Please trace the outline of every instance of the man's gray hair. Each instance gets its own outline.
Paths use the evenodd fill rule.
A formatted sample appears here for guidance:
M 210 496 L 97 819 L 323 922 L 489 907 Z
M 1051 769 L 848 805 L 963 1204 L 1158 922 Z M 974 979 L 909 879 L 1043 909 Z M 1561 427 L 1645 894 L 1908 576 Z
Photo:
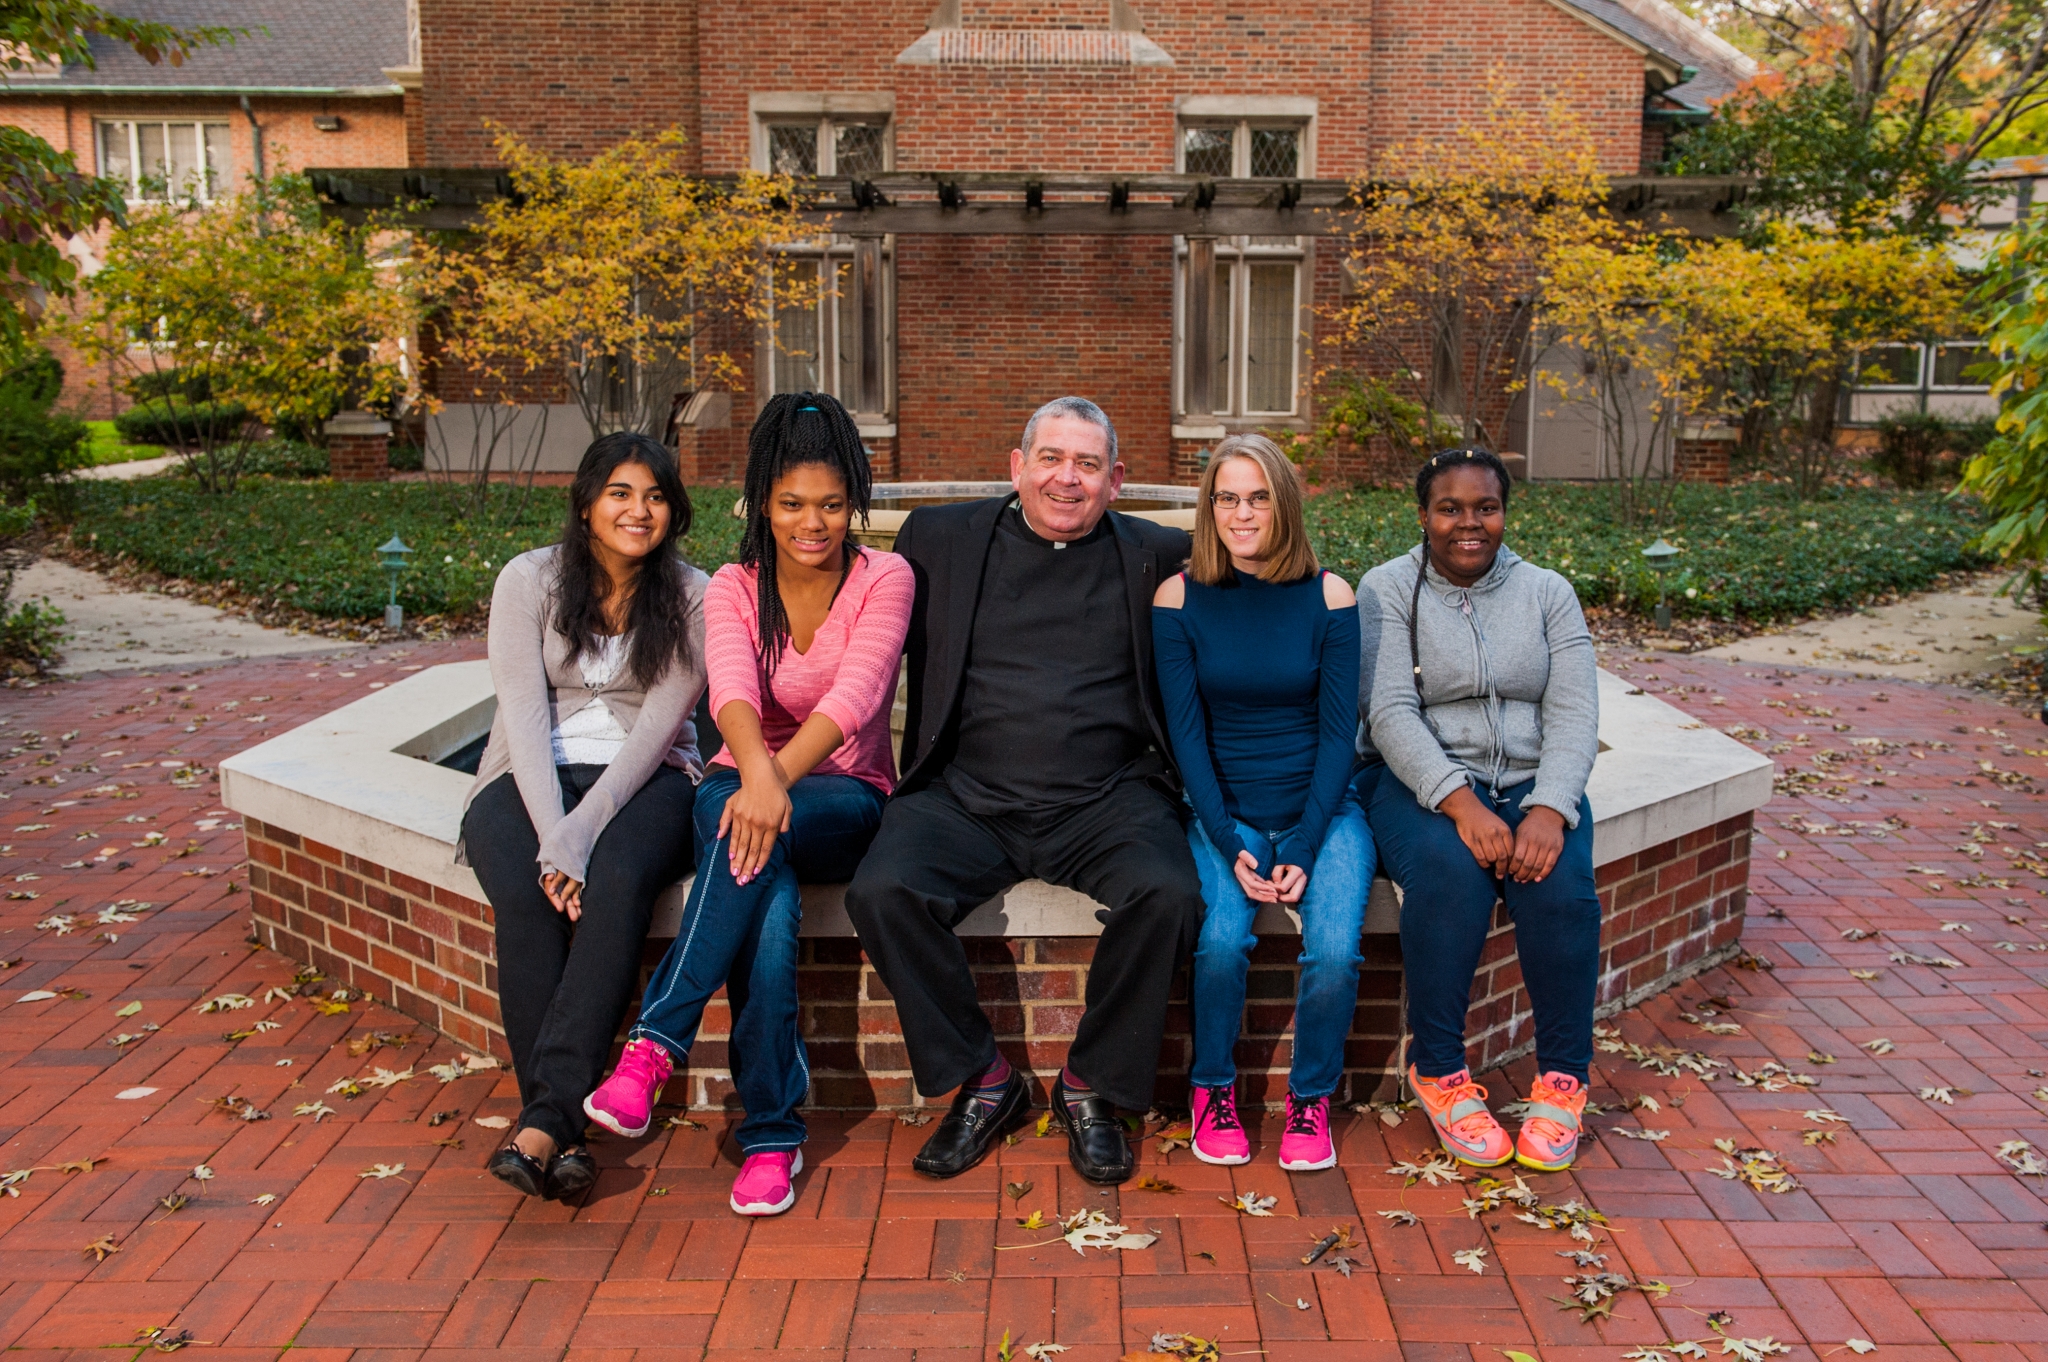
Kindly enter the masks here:
M 1043 404 L 1028 420 L 1024 429 L 1021 447 L 1028 455 L 1032 449 L 1036 429 L 1042 419 L 1054 416 L 1067 416 L 1087 422 L 1101 429 L 1106 437 L 1109 457 L 1113 464 L 1116 460 L 1118 443 L 1115 428 L 1106 414 L 1098 405 L 1088 399 L 1076 396 L 1062 396 Z

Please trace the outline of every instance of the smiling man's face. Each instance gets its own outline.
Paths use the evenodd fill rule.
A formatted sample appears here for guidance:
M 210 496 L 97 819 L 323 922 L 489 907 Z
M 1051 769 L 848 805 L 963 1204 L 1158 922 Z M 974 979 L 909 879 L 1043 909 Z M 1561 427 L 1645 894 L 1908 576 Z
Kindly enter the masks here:
M 1124 478 L 1124 466 L 1110 457 L 1106 431 L 1091 422 L 1070 415 L 1058 414 L 1041 418 L 1033 432 L 1032 450 L 1013 449 L 1011 457 L 1013 484 L 1019 495 L 1022 512 L 1033 531 L 1047 539 L 1066 543 L 1090 534 L 1119 493 Z

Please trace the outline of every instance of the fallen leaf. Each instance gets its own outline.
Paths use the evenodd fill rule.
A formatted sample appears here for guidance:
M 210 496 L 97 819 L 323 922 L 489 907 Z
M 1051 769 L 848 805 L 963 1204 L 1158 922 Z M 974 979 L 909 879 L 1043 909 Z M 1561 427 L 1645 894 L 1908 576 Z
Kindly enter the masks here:
M 359 1179 L 376 1179 L 380 1180 L 396 1176 L 405 1171 L 406 1167 L 405 1163 L 387 1164 L 379 1162 L 374 1164 L 368 1169 L 358 1174 Z
M 327 1117 L 336 1114 L 335 1110 L 329 1107 L 323 1102 L 317 1100 L 297 1105 L 294 1110 L 294 1116 L 312 1116 L 316 1124 Z
M 137 1100 L 154 1094 L 159 1090 L 153 1087 L 142 1086 L 128 1088 L 114 1094 L 117 1100 Z
M 1669 1138 L 1671 1132 L 1667 1130 L 1616 1128 L 1614 1133 L 1630 1139 L 1653 1142 L 1661 1142 Z
M 1034 1129 L 1036 1137 L 1045 1138 L 1050 1130 L 1052 1118 L 1052 1112 L 1048 1109 L 1039 1117 Z
M 1146 1175 L 1139 1178 L 1135 1184 L 1137 1190 L 1174 1194 L 1179 1194 L 1183 1190 L 1176 1184 L 1153 1175 Z
M 1016 1222 L 1020 1227 L 1030 1230 L 1036 1230 L 1046 1228 L 1048 1223 L 1042 1211 L 1034 1211 L 1028 1216 L 1020 1219 Z
M 1403 1209 L 1379 1210 L 1377 1214 L 1386 1219 L 1395 1226 L 1410 1227 L 1421 1224 L 1419 1218 L 1412 1212 Z
M 203 1181 L 212 1180 L 215 1175 L 214 1171 L 208 1166 L 204 1164 L 194 1166 L 189 1175 L 193 1179 Z
M 84 1247 L 83 1254 L 93 1256 L 96 1262 L 104 1262 L 108 1256 L 121 1252 L 121 1246 L 116 1243 L 112 1231 L 104 1234 Z
M 2020 1174 L 2026 1176 L 2048 1176 L 2048 1162 L 2044 1162 L 2027 1140 L 2010 1140 L 1999 1145 L 1996 1152 L 1998 1157 Z
M 1722 1355 L 1735 1357 L 1740 1362 L 1761 1362 L 1768 1355 L 1789 1353 L 1790 1348 L 1767 1336 L 1760 1339 L 1740 1339 L 1726 1336 L 1722 1340 Z
M 1815 1050 L 1810 1050 L 1806 1058 L 1811 1063 L 1825 1065 L 1830 1065 L 1837 1062 L 1833 1055 Z
M 116 1018 L 124 1018 L 138 1014 L 142 1009 L 142 1003 L 138 1001 L 132 1001 L 116 1011 Z
M 669 1117 L 664 1123 L 665 1127 L 702 1130 L 709 1128 L 704 1124 L 682 1114 Z M 499 1129 L 509 1127 L 509 1118 L 495 1117 L 491 1118 L 478 1118 L 477 1124 Z
M 1005 1185 L 1006 1194 L 1014 1201 L 1019 1201 L 1034 1188 L 1035 1183 L 1030 1181 L 1023 1182 L 1010 1182 Z
M 1255 1217 L 1270 1217 L 1273 1213 L 1271 1209 L 1277 1202 L 1277 1197 L 1273 1196 L 1260 1197 L 1256 1191 L 1248 1191 L 1239 1194 L 1235 1199 L 1218 1197 L 1219 1201 L 1245 1215 Z
M 1069 1345 L 1042 1342 L 1024 1346 L 1022 1350 L 1024 1354 L 1040 1362 L 1048 1357 L 1069 1350 Z
M 17 1001 L 23 1003 L 53 999 L 59 996 L 57 992 L 49 990 L 33 990 L 20 996 Z
M 920 1127 L 930 1122 L 933 1118 L 932 1114 L 926 1111 L 911 1110 L 900 1113 L 898 1118 L 900 1123 L 907 1126 Z
M 1808 1147 L 1816 1147 L 1823 1143 L 1834 1144 L 1839 1132 L 1828 1130 L 1815 1130 L 1804 1131 L 1802 1139 L 1803 1144 Z
M 1878 1056 L 1883 1056 L 1894 1052 L 1896 1045 L 1888 1038 L 1878 1038 L 1861 1044 L 1863 1048 Z
M 509 1128 L 511 1124 L 511 1118 L 503 1116 L 485 1116 L 473 1118 L 473 1123 L 485 1128 L 495 1130 L 504 1130 Z
M 1852 1338 L 1845 1341 L 1844 1346 L 1858 1355 L 1866 1355 L 1876 1350 L 1876 1345 L 1868 1340 L 1857 1338 Z
M 199 1005 L 194 1010 L 202 1014 L 238 1010 L 255 1006 L 255 999 L 239 993 L 224 993 Z
M 1079 1212 L 1060 1223 L 1065 1232 L 1062 1237 L 1080 1256 L 1085 1256 L 1085 1249 L 1094 1248 L 1104 1251 L 1145 1249 L 1157 1240 L 1157 1235 L 1129 1231 L 1126 1226 L 1115 1222 L 1102 1210 L 1091 1209 Z
M 1947 1086 L 1927 1086 L 1919 1089 L 1919 1095 L 1922 1100 L 1948 1105 L 1954 1105 L 1955 1091 Z
M 1466 1177 L 1449 1154 L 1441 1150 L 1435 1150 L 1421 1163 L 1402 1161 L 1387 1169 L 1388 1174 L 1404 1177 L 1409 1187 L 1419 1180 L 1432 1187 L 1448 1183 L 1465 1181 Z
M 189 1198 L 183 1193 L 173 1193 L 159 1199 L 158 1204 L 168 1212 L 174 1213 L 189 1204 Z
M 1809 1109 L 1801 1113 L 1806 1120 L 1824 1124 L 1832 1123 L 1843 1124 L 1849 1124 L 1849 1119 L 1830 1109 Z
M 1484 1275 L 1484 1261 L 1489 1251 L 1485 1246 L 1456 1250 L 1452 1255 L 1455 1262 L 1467 1268 L 1475 1274 Z
M 1880 971 L 1872 970 L 1853 969 L 1849 972 L 1853 978 L 1866 981 L 1879 977 Z
M 277 1201 L 277 1194 L 271 1193 L 264 1193 L 252 1199 L 251 1204 L 262 1206 L 267 1206 Z

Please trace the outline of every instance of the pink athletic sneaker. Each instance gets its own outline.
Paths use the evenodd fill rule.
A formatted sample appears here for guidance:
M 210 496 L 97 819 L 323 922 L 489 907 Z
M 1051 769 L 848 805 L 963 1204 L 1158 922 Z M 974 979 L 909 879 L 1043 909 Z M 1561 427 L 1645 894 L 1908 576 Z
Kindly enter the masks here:
M 1468 1068 L 1436 1079 L 1423 1078 L 1412 1065 L 1408 1072 L 1410 1087 L 1427 1115 L 1442 1146 L 1459 1161 L 1470 1166 L 1485 1168 L 1503 1165 L 1515 1156 L 1515 1146 L 1486 1106 L 1486 1089 L 1472 1081 Z
M 1195 1084 L 1192 1088 L 1191 1149 L 1198 1160 L 1214 1165 L 1237 1165 L 1247 1163 L 1250 1158 L 1249 1142 L 1236 1111 L 1234 1086 L 1207 1087 Z
M 1515 1157 L 1520 1165 L 1542 1172 L 1562 1171 L 1574 1161 L 1581 1132 L 1587 1090 L 1576 1078 L 1557 1072 L 1538 1074 L 1532 1085 L 1528 1112 L 1517 1138 Z
M 653 1106 L 674 1068 L 668 1052 L 651 1040 L 637 1039 L 628 1042 L 612 1075 L 583 1101 L 583 1109 L 590 1119 L 611 1132 L 631 1139 L 644 1135 L 651 1124 Z
M 730 1199 L 731 1210 L 742 1216 L 763 1216 L 779 1214 L 788 1210 L 796 1199 L 792 1178 L 802 1170 L 801 1151 L 760 1151 L 747 1156 L 735 1181 Z
M 1287 1112 L 1279 1150 L 1279 1166 L 1290 1171 L 1313 1171 L 1333 1167 L 1337 1161 L 1329 1123 L 1329 1096 L 1300 1100 L 1290 1092 L 1287 1101 Z

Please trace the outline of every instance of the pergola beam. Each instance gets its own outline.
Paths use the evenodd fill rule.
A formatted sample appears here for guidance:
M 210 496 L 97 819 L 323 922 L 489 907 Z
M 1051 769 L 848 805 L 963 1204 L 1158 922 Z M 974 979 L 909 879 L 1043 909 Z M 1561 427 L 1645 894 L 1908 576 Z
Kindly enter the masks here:
M 1095 175 L 965 172 L 937 172 L 805 181 L 798 206 L 804 215 L 837 232 L 853 235 L 1131 235 L 1135 236 L 1328 235 L 1343 231 L 1340 210 L 1354 202 L 1352 184 L 1338 180 L 1213 179 L 1187 175 Z M 427 229 L 460 229 L 475 225 L 481 203 L 514 194 L 510 174 L 490 168 L 394 169 L 346 168 L 308 171 L 330 211 L 349 218 L 384 209 Z M 1624 177 L 1610 180 L 1610 206 L 1621 215 L 1705 237 L 1732 231 L 1732 213 L 1751 183 L 1742 177 Z M 732 176 L 706 176 L 710 183 L 734 183 Z

